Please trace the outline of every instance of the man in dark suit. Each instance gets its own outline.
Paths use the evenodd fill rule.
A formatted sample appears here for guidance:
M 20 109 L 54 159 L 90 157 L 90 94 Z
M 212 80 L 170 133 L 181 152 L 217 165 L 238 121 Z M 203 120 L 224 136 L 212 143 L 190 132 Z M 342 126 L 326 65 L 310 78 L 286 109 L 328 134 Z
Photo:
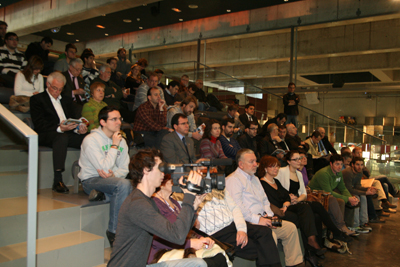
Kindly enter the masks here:
M 262 127 L 261 131 L 259 135 L 263 137 L 265 137 L 267 134 L 267 129 L 269 125 L 273 123 L 277 125 L 278 127 L 285 124 L 287 118 L 286 114 L 282 113 L 280 113 L 275 117 L 273 118 L 268 120 Z
M 86 93 L 84 89 L 85 85 L 86 85 L 81 75 L 81 73 L 83 66 L 83 61 L 79 58 L 75 58 L 70 61 L 68 70 L 62 73 L 66 77 L 66 82 L 62 94 L 63 98 L 65 96 L 73 99 L 73 111 L 76 117 L 80 118 L 82 111 L 83 105 L 87 100 L 85 94 Z
M 163 155 L 164 159 L 167 163 L 180 164 L 185 164 L 192 163 L 196 162 L 195 149 L 193 140 L 189 137 L 187 135 L 189 131 L 189 125 L 188 121 L 187 116 L 181 113 L 177 113 L 172 117 L 171 121 L 171 125 L 176 131 L 166 134 L 162 140 L 161 145 L 161 151 Z
M 321 135 L 322 139 L 319 141 L 318 146 L 320 150 L 320 151 L 324 152 L 325 155 L 328 155 L 329 153 L 333 154 L 337 154 L 337 152 L 330 142 L 329 142 L 328 138 L 325 134 L 325 129 L 322 127 L 318 127 L 317 130 Z
M 67 119 L 74 118 L 72 107 L 72 98 L 67 96 L 61 97 L 60 95 L 66 82 L 65 76 L 58 72 L 53 72 L 48 76 L 46 84 L 47 88 L 44 92 L 35 95 L 30 98 L 30 103 L 31 115 L 35 130 L 39 136 L 39 145 L 47 146 L 53 148 L 53 159 L 54 177 L 53 190 L 60 193 L 68 193 L 69 191 L 63 182 L 62 177 L 62 173 L 65 169 L 65 161 L 68 147 L 79 148 L 87 131 L 86 125 L 74 123 L 64 124 Z
M 257 122 L 258 128 L 259 129 L 261 129 L 260 125 L 259 125 L 257 117 L 254 115 L 255 111 L 255 105 L 250 103 L 248 103 L 245 107 L 245 113 L 239 116 L 239 118 L 243 125 L 247 125 L 249 121 L 253 121 Z
M 246 124 L 246 129 L 247 129 L 246 133 L 238 137 L 237 140 L 241 148 L 247 148 L 252 150 L 256 156 L 258 162 L 260 159 L 260 154 L 258 153 L 256 137 L 258 129 L 258 123 L 254 121 L 250 121 L 247 126 Z

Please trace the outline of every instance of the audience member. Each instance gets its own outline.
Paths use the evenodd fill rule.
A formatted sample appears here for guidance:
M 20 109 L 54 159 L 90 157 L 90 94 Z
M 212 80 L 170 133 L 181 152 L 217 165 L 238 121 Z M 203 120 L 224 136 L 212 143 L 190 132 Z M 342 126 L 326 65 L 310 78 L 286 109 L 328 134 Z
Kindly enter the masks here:
M 117 62 L 117 66 L 115 70 L 117 77 L 118 77 L 124 81 L 127 77 L 127 74 L 130 72 L 132 63 L 127 58 L 126 53 L 126 49 L 124 48 L 119 48 L 117 52 L 118 61 Z
M 107 59 L 107 64 L 109 64 L 111 69 L 111 75 L 110 80 L 112 81 L 122 88 L 125 86 L 125 79 L 124 79 L 120 76 L 118 76 L 116 71 L 118 59 L 114 57 L 111 57 Z
M 166 86 L 161 82 L 162 77 L 164 73 L 161 69 L 156 69 L 154 72 L 156 73 L 158 77 L 158 81 L 159 81 L 157 85 L 159 87 L 164 90 Z
M 125 87 L 130 89 L 130 94 L 134 96 L 136 96 L 136 93 L 139 87 L 143 84 L 143 80 L 141 77 L 140 72 L 140 68 L 138 64 L 133 64 L 131 67 L 131 71 L 129 72 L 125 81 Z
M 350 162 L 351 162 L 353 157 L 351 153 L 352 152 L 343 152 L 345 153 L 341 153 L 341 155 L 343 158 L 343 166 L 342 170 L 343 170 L 348 167 L 350 166 Z
M 91 82 L 96 78 L 99 76 L 99 71 L 93 65 L 95 56 L 93 52 L 90 48 L 86 48 L 82 53 L 81 57 L 80 57 L 83 62 L 82 76 L 87 86 L 90 86 Z
M 194 95 L 199 101 L 200 102 L 207 103 L 207 101 L 206 94 L 203 88 L 203 80 L 201 79 L 197 79 L 195 84 L 198 89 L 194 94 Z
M 98 114 L 98 119 L 100 127 L 93 130 L 90 134 L 86 136 L 82 143 L 79 161 L 79 165 L 81 169 L 78 175 L 82 183 L 82 186 L 86 194 L 90 194 L 89 198 L 93 198 L 100 192 L 104 193 L 105 197 L 105 201 L 110 202 L 109 222 L 106 234 L 112 248 L 113 246 L 118 220 L 118 214 L 121 206 L 125 199 L 130 193 L 132 189 L 129 180 L 125 179 L 129 172 L 128 166 L 129 162 L 128 146 L 121 135 L 121 125 L 122 119 L 118 110 L 113 107 L 103 107 Z M 102 84 L 97 82 L 97 87 L 91 86 L 97 89 L 103 89 Z
M 346 152 L 348 153 L 352 153 L 351 149 L 348 147 L 342 147 L 341 150 L 341 155 Z
M 0 46 L 4 46 L 5 42 L 5 36 L 7 32 L 8 24 L 6 22 L 2 21 L 0 21 Z
M 237 139 L 237 137 L 245 132 L 245 125 L 243 125 L 239 118 L 239 113 L 237 112 L 238 108 L 237 105 L 232 104 L 228 106 L 227 111 L 227 115 L 226 115 L 222 118 L 225 119 L 230 118 L 234 120 L 234 125 L 232 138 Z
M 287 132 L 287 130 L 285 125 L 278 125 L 278 135 L 282 141 L 283 142 L 282 146 L 283 144 L 283 149 L 287 151 L 289 151 L 290 150 L 285 140 Z
M 284 145 L 283 140 L 279 137 L 278 132 L 278 126 L 273 123 L 268 126 L 266 135 L 263 139 L 259 141 L 258 146 L 261 158 L 262 157 L 266 155 L 270 155 L 275 157 L 278 158 L 281 163 L 281 166 L 286 166 L 286 164 L 283 159 L 285 155 L 284 149 Z
M 319 132 L 320 132 L 322 140 L 318 143 L 319 151 L 320 151 L 324 153 L 324 155 L 328 155 L 329 153 L 333 154 L 337 154 L 337 152 L 330 142 L 329 143 L 328 137 L 325 133 L 325 129 L 323 127 L 319 127 L 315 130 Z
M 179 92 L 183 92 L 187 91 L 189 84 L 189 76 L 185 74 L 181 76 L 180 83 L 180 88 Z
M 182 113 L 176 113 L 171 119 L 171 126 L 175 131 L 167 134 L 163 138 L 161 145 L 161 152 L 165 155 L 164 159 L 167 163 L 178 164 L 186 164 L 196 162 L 195 147 L 192 139 L 187 137 L 189 130 L 189 124 L 188 119 L 186 115 Z
M 15 79 L 17 73 L 23 69 L 27 64 L 26 60 L 23 53 L 17 50 L 19 38 L 16 34 L 12 32 L 5 33 L 5 45 L 0 48 L 0 70 L 1 72 L 0 77 L 0 81 L 4 86 L 9 88 L 13 88 Z
M 141 105 L 147 101 L 147 95 L 150 88 L 155 88 L 159 89 L 160 93 L 159 93 L 162 100 L 164 100 L 164 96 L 163 91 L 161 88 L 157 87 L 158 82 L 158 78 L 157 74 L 156 74 L 152 72 L 146 74 L 149 76 L 147 80 L 138 87 L 136 94 L 134 103 L 133 110 L 135 110 Z
M 309 145 L 308 155 L 309 154 L 311 154 L 313 159 L 317 159 L 322 157 L 320 156 L 323 156 L 322 151 L 319 150 L 318 144 L 321 140 L 321 135 L 318 131 L 314 131 L 311 135 L 311 137 L 305 140 L 305 143 Z
M 343 177 L 345 185 L 348 190 L 352 195 L 357 197 L 361 203 L 360 207 L 355 208 L 354 215 L 354 222 L 350 229 L 359 233 L 368 233 L 373 230 L 368 224 L 368 203 L 367 198 L 371 198 L 370 202 L 372 206 L 369 208 L 374 208 L 372 201 L 372 196 L 378 193 L 375 187 L 362 187 L 361 183 L 362 173 L 364 162 L 362 158 L 355 158 L 351 162 L 351 166 L 349 166 L 345 169 L 342 172 Z
M 173 128 L 171 122 L 173 116 L 178 113 L 182 113 L 187 116 L 187 117 L 189 121 L 189 130 L 188 137 L 195 138 L 193 139 L 199 140 L 202 138 L 202 134 L 200 134 L 197 130 L 196 124 L 193 112 L 197 107 L 197 100 L 192 96 L 188 96 L 178 105 L 173 106 L 168 110 L 167 115 L 167 127 L 172 129 Z
M 287 119 L 286 124 L 290 124 L 290 123 L 294 124 L 297 129 L 298 126 L 298 118 L 299 113 L 298 109 L 298 105 L 300 101 L 300 97 L 296 94 L 294 93 L 296 87 L 295 83 L 291 82 L 288 85 L 288 93 L 287 93 L 283 96 L 284 112 L 287 116 Z
M 306 151 L 308 151 L 309 147 L 309 145 L 302 141 L 300 137 L 297 134 L 297 129 L 294 124 L 289 123 L 291 124 L 286 124 L 287 132 L 287 134 L 285 138 L 286 143 L 290 150 L 296 150 L 303 149 Z
M 205 131 L 204 129 L 203 139 L 201 140 L 200 147 L 201 158 L 213 159 L 216 158 L 227 158 L 224 153 L 221 143 L 218 139 L 220 136 L 221 132 L 221 128 L 220 123 L 216 120 L 209 120 L 206 124 Z
M 76 58 L 77 49 L 75 45 L 70 43 L 66 45 L 65 50 L 65 58 L 58 59 L 54 66 L 54 71 L 64 72 L 68 70 L 70 61 Z
M 239 207 L 246 221 L 253 224 L 266 226 L 272 229 L 278 239 L 282 240 L 283 250 L 284 248 L 286 266 L 294 266 L 303 262 L 303 257 L 299 241 L 299 236 L 296 227 L 293 223 L 282 220 L 282 227 L 276 227 L 272 226 L 270 217 L 274 217 L 275 216 L 271 209 L 269 201 L 263 189 L 259 179 L 254 175 L 257 169 L 257 164 L 256 157 L 251 149 L 241 149 L 237 154 L 237 160 L 238 167 L 235 172 L 234 172 L 226 178 L 226 189 L 232 197 L 235 202 Z
M 83 64 L 82 60 L 78 58 L 75 58 L 71 60 L 70 59 L 68 71 L 62 72 L 66 79 L 66 83 L 62 92 L 62 96 L 72 97 L 73 101 L 73 110 L 77 118 L 81 116 L 83 106 L 87 101 L 88 96 L 84 88 L 86 85 L 81 75 Z
M 137 110 L 133 130 L 143 135 L 144 141 L 146 147 L 154 147 L 159 149 L 163 136 L 169 132 L 172 132 L 173 130 L 165 126 L 166 124 L 167 115 L 165 101 L 161 99 L 160 93 L 160 89 L 156 87 L 152 87 L 147 93 L 148 102 L 141 104 Z M 149 80 L 151 80 L 151 76 Z
M 129 165 L 132 182 L 134 188 L 132 192 L 125 200 L 121 207 L 118 222 L 116 238 L 110 260 L 107 266 L 112 267 L 116 266 L 121 267 L 129 266 L 138 267 L 146 266 L 147 261 L 151 246 L 152 240 L 154 235 L 176 244 L 183 244 L 190 229 L 193 225 L 196 210 L 204 197 L 188 191 L 187 189 L 182 189 L 184 193 L 184 198 L 182 204 L 182 208 L 175 222 L 172 223 L 162 215 L 151 196 L 161 184 L 164 174 L 159 170 L 159 166 L 162 161 L 162 156 L 157 150 L 142 150 L 133 156 Z M 197 258 L 189 258 L 151 265 L 155 267 L 167 266 L 192 267 L 206 267 L 207 265 L 203 259 Z M 188 177 L 188 181 L 198 186 L 201 181 L 201 175 L 195 172 L 191 171 Z
M 271 228 L 246 222 L 239 207 L 234 201 L 227 190 L 219 191 L 214 189 L 210 194 L 207 194 L 205 201 L 199 206 L 198 219 L 200 226 L 200 230 L 222 242 L 229 243 L 235 247 L 235 255 L 248 260 L 256 260 L 256 266 L 280 267 L 281 265 L 279 256 Z
M 107 104 L 103 101 L 105 92 L 105 86 L 103 83 L 99 82 L 93 82 L 90 87 L 91 97 L 88 102 L 84 104 L 82 111 L 82 117 L 86 118 L 87 119 L 89 123 L 88 129 L 89 133 L 92 129 L 96 129 L 100 126 L 99 117 L 99 113 L 103 108 L 107 106 Z
M 254 121 L 250 121 L 246 126 L 246 132 L 238 138 L 237 139 L 238 142 L 241 148 L 244 148 L 251 149 L 255 154 L 258 162 L 260 159 L 260 154 L 258 153 L 256 137 L 258 129 L 258 123 Z
M 353 207 L 357 206 L 359 202 L 357 198 L 351 195 L 347 189 L 344 183 L 343 178 L 341 171 L 343 163 L 343 159 L 340 155 L 336 154 L 331 156 L 329 165 L 321 169 L 315 174 L 313 178 L 309 183 L 309 187 L 313 190 L 323 190 L 332 194 L 333 198 L 334 196 L 339 204 L 341 214 L 344 218 L 345 212 L 345 203 L 349 203 Z M 333 220 L 341 231 L 354 236 L 355 232 L 349 230 L 346 226 L 341 224 L 341 218 L 336 214 Z M 332 217 L 333 212 L 331 212 Z M 331 210 L 331 202 L 330 205 Z
M 149 74 L 147 74 L 145 69 L 148 65 L 148 61 L 144 58 L 140 58 L 137 62 L 137 63 L 140 67 L 141 77 L 144 82 L 146 82 L 149 77 Z
M 280 113 L 275 117 L 273 118 L 268 120 L 268 121 L 263 124 L 265 125 L 263 125 L 259 135 L 263 137 L 267 134 L 267 129 L 269 125 L 273 123 L 280 127 L 280 126 L 285 124 L 287 118 L 286 114 L 282 113 Z
M 307 170 L 308 161 L 306 153 L 304 150 L 299 150 L 299 168 L 297 169 L 302 175 L 305 187 L 306 185 L 307 187 L 310 180 L 311 180 L 313 176 L 312 169 L 311 167 L 311 172 L 308 168 Z
M 26 60 L 28 60 L 34 55 L 35 55 L 39 56 L 42 60 L 44 64 L 44 68 L 42 72 L 45 76 L 46 75 L 50 74 L 53 70 L 54 64 L 54 62 L 50 62 L 48 58 L 49 50 L 53 44 L 53 39 L 47 36 L 43 38 L 42 38 L 41 42 L 31 42 L 28 46 L 25 52 L 25 56 Z
M 259 125 L 257 117 L 254 115 L 255 111 L 255 105 L 250 103 L 247 103 L 245 107 L 245 113 L 240 115 L 239 118 L 242 123 L 242 124 L 247 125 L 247 124 L 249 121 L 253 121 L 257 122 L 258 126 L 258 129 L 261 129 L 260 125 Z
M 221 123 L 222 130 L 221 135 L 219 138 L 223 151 L 226 157 L 230 158 L 233 160 L 237 159 L 235 158 L 237 153 L 241 148 L 237 140 L 232 137 L 233 135 L 234 120 L 232 119 L 223 119 Z
M 87 131 L 86 125 L 82 123 L 78 125 L 77 123 L 71 123 L 67 124 L 66 120 L 74 117 L 72 109 L 72 98 L 67 96 L 61 97 L 60 95 L 66 82 L 65 76 L 58 72 L 53 72 L 48 76 L 46 84 L 47 88 L 44 92 L 38 94 L 31 97 L 30 101 L 31 115 L 35 130 L 39 136 L 39 145 L 51 147 L 53 150 L 53 163 L 54 175 L 53 190 L 60 193 L 67 193 L 70 191 L 63 182 L 62 177 L 62 173 L 65 169 L 65 163 L 68 146 L 79 149 L 83 139 Z
M 44 91 L 43 76 L 39 73 L 43 68 L 43 62 L 41 58 L 37 56 L 32 56 L 28 62 L 25 68 L 17 73 L 15 79 L 14 91 L 14 95 L 19 96 L 30 96 L 35 95 Z
M 178 92 L 179 88 L 179 83 L 176 81 L 170 81 L 168 85 L 163 91 L 165 99 L 166 102 L 168 106 L 179 105 L 182 100 L 177 92 Z

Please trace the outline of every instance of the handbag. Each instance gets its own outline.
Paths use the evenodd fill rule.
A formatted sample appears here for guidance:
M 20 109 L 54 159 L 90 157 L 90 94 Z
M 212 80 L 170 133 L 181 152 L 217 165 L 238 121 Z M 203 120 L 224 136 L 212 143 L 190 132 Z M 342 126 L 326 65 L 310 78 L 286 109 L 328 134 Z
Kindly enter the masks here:
M 320 202 L 324 207 L 327 212 L 329 208 L 329 198 L 331 194 L 330 192 L 326 192 L 323 190 L 311 190 L 311 188 L 307 186 L 306 188 L 307 194 L 307 201 L 314 202 Z

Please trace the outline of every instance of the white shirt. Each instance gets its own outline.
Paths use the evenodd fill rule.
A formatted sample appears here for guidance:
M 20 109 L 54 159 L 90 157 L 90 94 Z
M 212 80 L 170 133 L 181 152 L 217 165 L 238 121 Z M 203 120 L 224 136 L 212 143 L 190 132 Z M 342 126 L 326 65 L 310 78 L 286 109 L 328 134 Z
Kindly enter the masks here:
M 64 112 L 60 101 L 62 97 L 61 98 L 61 94 L 56 100 L 49 92 L 47 88 L 46 91 L 48 93 L 54 108 L 55 109 L 58 116 L 60 120 L 60 123 L 65 120 L 66 120 L 66 117 Z M 57 132 L 62 133 L 61 129 L 59 126 L 57 129 Z
M 22 72 L 21 71 L 16 74 L 14 88 L 14 95 L 19 96 L 32 96 L 34 92 L 42 93 L 44 90 L 43 76 L 39 73 L 36 79 L 33 74 L 32 77 L 32 83 L 29 83 L 26 79 Z

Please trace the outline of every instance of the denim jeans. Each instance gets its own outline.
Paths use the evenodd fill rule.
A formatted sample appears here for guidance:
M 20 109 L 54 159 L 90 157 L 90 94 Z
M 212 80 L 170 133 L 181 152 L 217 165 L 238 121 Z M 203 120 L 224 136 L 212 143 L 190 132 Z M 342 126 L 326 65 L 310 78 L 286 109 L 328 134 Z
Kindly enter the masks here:
M 86 194 L 90 194 L 90 191 L 94 189 L 104 193 L 106 197 L 106 202 L 110 202 L 110 216 L 108 228 L 108 231 L 115 234 L 118 220 L 118 214 L 121 206 L 127 196 L 131 193 L 132 189 L 131 185 L 130 180 L 125 179 L 121 178 L 108 178 L 94 177 L 82 181 L 82 185 L 84 190 Z
M 363 225 L 366 223 L 368 223 L 368 212 L 367 197 L 364 195 L 357 196 L 359 195 L 355 196 L 360 200 L 361 204 L 361 206 L 354 209 L 354 223 L 353 227 L 358 227 Z
M 380 176 L 373 177 L 371 177 L 376 179 L 374 180 L 377 180 L 381 182 L 383 189 L 384 187 L 385 194 L 387 199 L 389 199 L 389 197 L 388 193 L 390 193 L 393 197 L 398 191 L 385 175 L 378 175 Z M 388 188 L 388 191 L 385 186 L 382 185 L 387 184 Z
M 148 265 L 145 266 L 147 267 L 207 267 L 207 265 L 205 261 L 200 258 L 186 258 L 184 259 L 174 260 L 157 263 Z
M 297 129 L 298 127 L 298 118 L 297 120 L 298 115 L 287 115 L 286 125 L 292 123 L 296 126 Z

